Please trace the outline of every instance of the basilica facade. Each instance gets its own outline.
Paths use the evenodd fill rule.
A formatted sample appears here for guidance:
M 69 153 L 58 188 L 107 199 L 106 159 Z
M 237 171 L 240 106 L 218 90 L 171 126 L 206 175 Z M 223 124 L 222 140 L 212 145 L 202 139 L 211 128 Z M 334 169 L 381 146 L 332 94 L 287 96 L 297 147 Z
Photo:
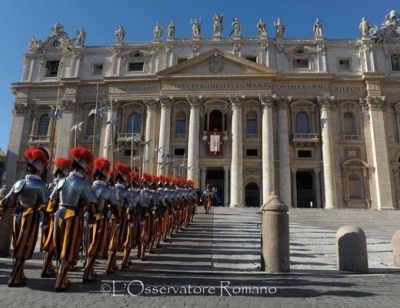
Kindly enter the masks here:
M 7 182 L 9 186 L 24 175 L 26 165 L 23 154 L 28 146 L 36 146 L 45 150 L 51 160 L 68 154 L 70 148 L 78 145 L 91 149 L 95 157 L 103 156 L 115 163 L 122 162 L 141 172 L 193 180 L 197 188 L 204 189 L 207 183 L 219 190 L 222 205 L 234 207 L 262 205 L 271 193 L 276 192 L 283 203 L 293 207 L 399 209 L 400 202 L 400 16 L 394 11 L 384 17 L 381 28 L 371 28 L 367 20 L 360 17 L 360 37 L 353 39 L 326 39 L 320 21 L 316 19 L 313 38 L 286 38 L 283 21 L 274 22 L 275 33 L 267 33 L 263 20 L 257 24 L 258 36 L 247 37 L 242 35 L 240 21 L 235 18 L 231 36 L 222 36 L 223 16 L 214 15 L 214 34 L 208 37 L 202 34 L 197 19 L 191 19 L 193 34 L 190 38 L 175 38 L 175 26 L 172 21 L 163 40 L 162 27 L 157 22 L 152 42 L 124 42 L 125 31 L 121 25 L 115 32 L 115 44 L 108 46 L 85 46 L 85 29 L 77 30 L 77 38 L 70 38 L 61 24 L 56 23 L 45 40 L 33 38 L 25 55 L 22 80 L 11 85 L 15 97 L 12 127 L 6 162 Z M 50 181 L 52 170 L 50 165 L 43 180 Z

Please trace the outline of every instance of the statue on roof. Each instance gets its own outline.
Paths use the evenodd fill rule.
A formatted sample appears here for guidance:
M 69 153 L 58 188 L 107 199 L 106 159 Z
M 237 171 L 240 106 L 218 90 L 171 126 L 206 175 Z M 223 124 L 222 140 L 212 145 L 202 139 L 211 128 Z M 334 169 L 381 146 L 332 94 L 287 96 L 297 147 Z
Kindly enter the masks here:
M 261 19 L 260 19 L 256 26 L 258 30 L 259 36 L 263 37 L 267 37 L 267 31 L 265 22 Z
M 125 31 L 121 25 L 120 25 L 116 31 L 115 32 L 116 40 L 116 44 L 122 44 L 123 41 L 125 36 Z
M 365 17 L 362 17 L 362 21 L 360 23 L 359 27 L 360 33 L 362 38 L 368 37 L 370 35 L 370 31 L 371 27 L 369 22 L 367 21 Z
M 276 23 L 274 20 L 273 24 L 276 30 L 276 38 L 282 38 L 284 34 L 285 30 L 285 26 L 282 23 L 279 17 Z
M 385 16 L 385 20 L 382 24 L 380 29 L 376 26 L 369 30 L 372 35 L 372 40 L 376 43 L 400 43 L 400 15 L 393 9 L 390 13 Z

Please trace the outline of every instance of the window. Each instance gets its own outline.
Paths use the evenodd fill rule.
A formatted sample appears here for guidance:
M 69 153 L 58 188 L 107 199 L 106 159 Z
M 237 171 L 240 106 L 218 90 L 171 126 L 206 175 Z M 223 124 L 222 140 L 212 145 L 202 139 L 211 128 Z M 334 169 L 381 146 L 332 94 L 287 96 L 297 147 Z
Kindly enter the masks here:
M 143 72 L 144 70 L 144 62 L 133 62 L 129 63 L 128 67 L 128 71 L 131 72 Z
M 38 135 L 41 136 L 47 136 L 50 119 L 48 116 L 49 115 L 44 115 L 40 118 L 39 122 L 38 131 Z
M 297 157 L 300 158 L 312 158 L 312 151 L 310 150 L 298 150 L 297 153 Z
M 357 135 L 354 118 L 354 116 L 352 113 L 348 112 L 344 114 L 344 134 L 347 135 Z
M 174 155 L 177 156 L 184 156 L 185 154 L 185 149 L 183 148 L 175 148 L 174 151 Z
M 57 77 L 58 73 L 59 63 L 60 61 L 58 60 L 54 60 L 56 61 L 47 61 L 45 66 L 46 68 L 45 77 Z
M 292 65 L 293 69 L 308 68 L 309 68 L 309 60 L 306 58 L 296 58 L 292 60 Z
M 256 113 L 252 111 L 253 112 L 248 112 L 246 116 L 246 134 L 256 134 L 258 133 L 257 120 L 257 115 Z
M 188 57 L 178 57 L 177 62 L 177 64 L 184 62 L 188 60 Z
M 129 133 L 140 133 L 140 125 L 141 127 L 140 119 L 141 121 L 139 114 L 137 113 L 133 113 L 129 115 L 127 121 L 127 125 L 126 132 Z
M 392 71 L 400 71 L 400 56 L 394 55 L 392 55 L 391 59 Z
M 257 57 L 255 56 L 247 56 L 244 58 L 255 63 L 257 63 Z
M 351 69 L 350 64 L 350 60 L 348 59 L 338 59 L 338 70 L 341 71 L 349 71 Z
M 303 112 L 300 112 L 296 114 L 296 133 L 309 133 L 309 121 L 307 113 Z
M 186 134 L 186 119 L 178 119 L 176 123 L 176 134 Z
M 102 75 L 103 68 L 103 64 L 94 64 L 93 67 L 93 75 Z
M 258 150 L 256 149 L 246 149 L 246 156 L 251 157 L 257 157 L 258 155 Z

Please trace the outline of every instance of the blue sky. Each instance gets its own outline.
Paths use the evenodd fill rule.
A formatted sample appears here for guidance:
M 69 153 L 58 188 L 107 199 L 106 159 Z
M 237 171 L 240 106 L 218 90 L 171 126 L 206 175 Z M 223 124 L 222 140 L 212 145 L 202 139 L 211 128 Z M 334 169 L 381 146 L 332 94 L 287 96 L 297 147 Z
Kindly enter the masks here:
M 1 55 L 0 84 L 0 147 L 6 152 L 12 123 L 12 111 L 15 97 L 10 90 L 11 83 L 21 81 L 23 56 L 27 51 L 28 44 L 33 35 L 38 39 L 43 40 L 51 34 L 50 28 L 57 22 L 61 23 L 70 37 L 74 37 L 77 29 L 84 27 L 87 34 L 85 45 L 110 45 L 115 43 L 114 31 L 122 24 L 126 32 L 125 42 L 149 41 L 153 38 L 152 31 L 157 21 L 164 29 L 163 39 L 165 39 L 167 26 L 172 19 L 176 24 L 176 38 L 191 38 L 190 19 L 197 17 L 202 19 L 202 36 L 212 36 L 212 18 L 215 13 L 225 13 L 223 36 L 228 36 L 231 31 L 232 18 L 237 17 L 242 22 L 242 36 L 257 36 L 256 24 L 261 17 L 266 23 L 269 36 L 274 37 L 273 22 L 279 18 L 286 27 L 285 37 L 313 37 L 312 27 L 317 17 L 322 20 L 324 37 L 331 39 L 343 38 L 354 39 L 359 37 L 358 26 L 363 16 L 373 25 L 380 27 L 381 23 L 390 10 L 400 13 L 400 0 L 363 0 L 308 0 L 304 1 L 292 0 L 269 1 L 265 0 L 213 0 L 140 0 L 98 0 L 94 1 L 82 0 L 57 1 L 53 0 L 0 0 L 0 51 Z

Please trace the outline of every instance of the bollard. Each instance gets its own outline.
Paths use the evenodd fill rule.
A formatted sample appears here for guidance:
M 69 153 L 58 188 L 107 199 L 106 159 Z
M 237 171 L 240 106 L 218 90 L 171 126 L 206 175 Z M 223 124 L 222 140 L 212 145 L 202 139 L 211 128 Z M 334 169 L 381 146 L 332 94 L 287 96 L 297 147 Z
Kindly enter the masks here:
M 262 238 L 262 258 L 261 270 L 272 273 L 279 272 L 290 272 L 290 256 L 289 233 L 289 218 L 287 213 L 288 209 L 288 206 L 282 203 L 274 191 L 268 198 L 266 203 L 261 207 L 262 215 L 262 222 L 261 226 Z
M 366 237 L 364 232 L 361 228 L 352 226 L 343 226 L 337 231 L 336 235 L 337 269 L 339 270 L 357 272 L 364 273 L 368 273 L 368 257 L 367 252 Z
M 400 267 L 400 230 L 397 230 L 394 234 L 392 239 L 393 251 L 394 262 L 394 266 L 399 267 Z

